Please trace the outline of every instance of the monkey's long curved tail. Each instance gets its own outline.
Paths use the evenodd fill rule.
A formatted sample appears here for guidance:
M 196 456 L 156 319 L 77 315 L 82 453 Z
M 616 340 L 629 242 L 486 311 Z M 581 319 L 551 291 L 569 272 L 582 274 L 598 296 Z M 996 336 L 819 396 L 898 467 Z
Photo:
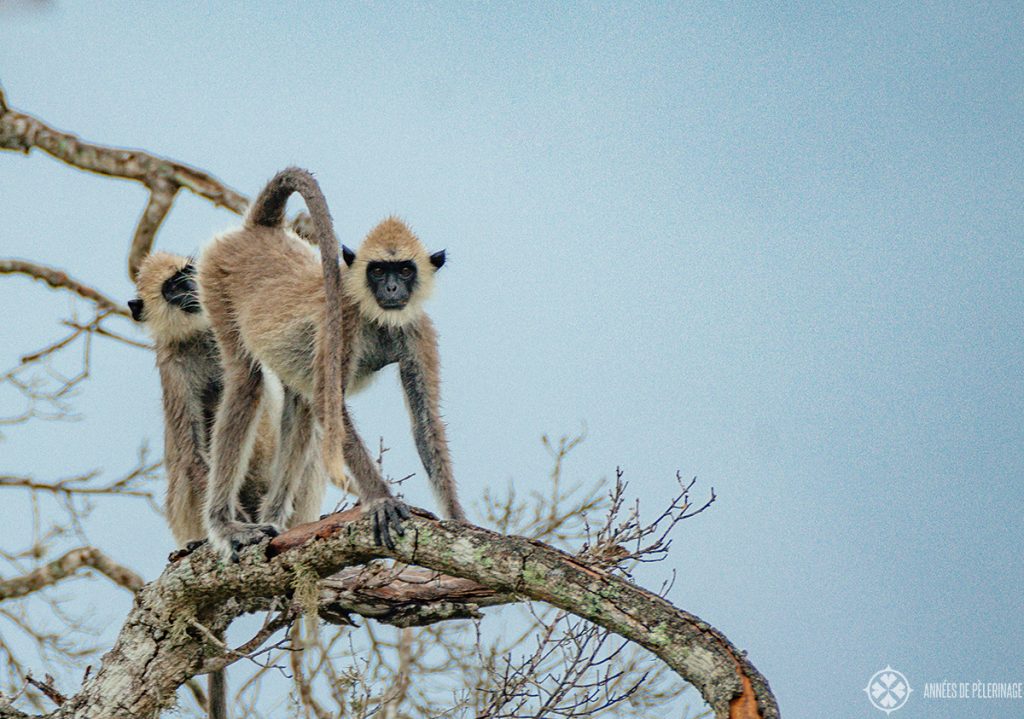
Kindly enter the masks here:
M 316 400 L 324 428 L 323 458 L 330 476 L 337 481 L 344 481 L 344 474 L 343 369 L 341 365 L 343 324 L 341 272 L 338 257 L 338 247 L 333 228 L 333 223 L 326 201 L 318 183 L 309 171 L 295 167 L 289 167 L 275 175 L 267 184 L 253 203 L 246 218 L 246 224 L 252 227 L 282 227 L 284 220 L 286 203 L 291 194 L 297 192 L 303 197 L 313 221 L 316 241 L 320 250 L 325 285 L 326 311 L 320 361 L 316 362 L 320 389 L 317 393 Z

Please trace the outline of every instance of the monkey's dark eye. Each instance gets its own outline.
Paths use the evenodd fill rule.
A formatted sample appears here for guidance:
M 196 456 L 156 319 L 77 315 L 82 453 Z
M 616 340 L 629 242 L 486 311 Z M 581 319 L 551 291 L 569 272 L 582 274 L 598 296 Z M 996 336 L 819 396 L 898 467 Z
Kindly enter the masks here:
M 403 279 L 409 279 L 413 274 L 413 270 L 410 266 L 405 266 L 400 269 L 399 274 Z
M 379 279 L 383 277 L 385 273 L 383 268 L 379 267 L 375 267 L 369 270 L 370 275 L 376 279 Z

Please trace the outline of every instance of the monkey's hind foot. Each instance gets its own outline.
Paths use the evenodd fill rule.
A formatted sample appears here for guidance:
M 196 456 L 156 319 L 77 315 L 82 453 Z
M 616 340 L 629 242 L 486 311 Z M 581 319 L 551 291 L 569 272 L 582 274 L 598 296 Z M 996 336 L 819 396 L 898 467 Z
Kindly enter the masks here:
M 216 543 L 221 549 L 222 555 L 228 556 L 232 562 L 238 563 L 240 553 L 249 546 L 256 545 L 275 537 L 280 533 L 277 527 L 271 524 L 253 524 L 238 522 L 232 522 L 219 533 Z
M 375 543 L 379 546 L 383 545 L 390 549 L 395 549 L 395 544 L 391 534 L 392 529 L 399 537 L 404 536 L 405 532 L 401 525 L 402 521 L 411 518 L 411 512 L 405 503 L 392 497 L 384 497 L 362 505 L 362 513 L 372 515 L 373 521 Z

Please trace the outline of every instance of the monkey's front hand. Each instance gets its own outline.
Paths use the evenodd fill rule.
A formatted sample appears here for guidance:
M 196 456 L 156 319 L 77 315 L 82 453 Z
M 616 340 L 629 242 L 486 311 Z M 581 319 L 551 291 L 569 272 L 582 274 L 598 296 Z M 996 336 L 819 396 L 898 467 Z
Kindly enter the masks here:
M 362 505 L 362 512 L 373 516 L 374 536 L 375 543 L 379 546 L 383 545 L 393 550 L 395 545 L 391 535 L 392 529 L 399 536 L 404 536 L 404 530 L 401 525 L 402 521 L 411 517 L 410 511 L 405 503 L 392 497 L 386 497 L 374 500 Z
M 258 544 L 279 534 L 278 528 L 270 524 L 254 524 L 239 522 L 229 522 L 218 532 L 211 532 L 211 538 L 220 551 L 221 555 L 236 563 L 239 561 L 239 553 L 249 546 Z

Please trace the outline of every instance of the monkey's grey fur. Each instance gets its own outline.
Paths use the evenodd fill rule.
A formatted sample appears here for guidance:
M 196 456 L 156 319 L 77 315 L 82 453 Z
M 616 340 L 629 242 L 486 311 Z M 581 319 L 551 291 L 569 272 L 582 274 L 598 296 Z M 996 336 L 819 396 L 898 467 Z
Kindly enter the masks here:
M 160 375 L 164 416 L 164 459 L 167 478 L 166 509 L 168 523 L 176 542 L 181 546 L 204 539 L 206 535 L 203 517 L 207 484 L 209 452 L 212 424 L 222 391 L 222 374 L 219 351 L 206 315 L 198 308 L 187 311 L 169 300 L 164 285 L 175 276 L 189 277 L 194 271 L 189 258 L 157 251 L 146 257 L 140 266 L 136 281 L 139 297 L 130 303 L 133 313 L 146 327 L 155 344 L 157 369 Z M 255 517 L 270 480 L 277 444 L 277 418 L 280 414 L 280 390 L 270 383 L 268 395 L 261 399 L 263 404 L 254 450 L 245 475 L 238 508 L 243 516 Z M 179 286 L 173 299 L 180 299 L 190 292 L 195 300 L 195 282 Z

